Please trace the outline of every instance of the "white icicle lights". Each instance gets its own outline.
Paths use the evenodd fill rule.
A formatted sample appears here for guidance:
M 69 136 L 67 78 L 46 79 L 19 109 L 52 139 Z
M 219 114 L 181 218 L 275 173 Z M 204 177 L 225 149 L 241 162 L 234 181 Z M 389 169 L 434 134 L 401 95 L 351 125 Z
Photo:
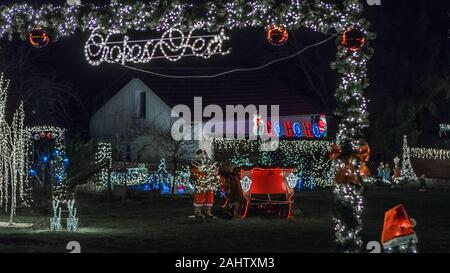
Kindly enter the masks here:
M 13 225 L 16 209 L 18 205 L 29 205 L 31 201 L 28 194 L 29 186 L 26 177 L 26 162 L 27 152 L 26 137 L 24 123 L 25 116 L 22 102 L 15 111 L 11 124 L 6 120 L 8 119 L 6 109 L 8 95 L 9 81 L 5 79 L 3 73 L 0 76 L 0 132 L 1 136 L 0 143 L 0 205 L 4 207 L 5 211 L 9 211 L 10 215 L 9 224 Z

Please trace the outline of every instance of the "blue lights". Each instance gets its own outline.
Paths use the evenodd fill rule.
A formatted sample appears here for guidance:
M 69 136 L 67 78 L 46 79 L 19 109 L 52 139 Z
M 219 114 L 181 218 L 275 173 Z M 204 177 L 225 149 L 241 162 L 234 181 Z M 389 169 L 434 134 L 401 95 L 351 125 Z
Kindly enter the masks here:
M 36 170 L 32 169 L 30 169 L 29 172 L 29 176 L 34 177 L 38 174 Z
M 58 175 L 56 175 L 55 178 L 58 183 L 62 181 L 64 178 L 64 176 L 60 174 Z
M 41 155 L 40 162 L 43 163 L 48 163 L 50 158 L 49 157 L 48 155 L 43 155 L 42 157 Z
M 297 188 L 298 192 L 301 192 L 302 184 L 302 180 L 300 176 L 298 178 L 297 184 Z
M 275 133 L 278 137 L 281 137 L 283 133 L 282 130 L 282 129 L 279 123 L 277 123 L 279 122 L 275 123 L 274 129 Z
M 296 121 L 293 125 L 293 129 L 295 136 L 299 138 L 302 137 L 303 133 L 303 131 L 301 125 L 297 122 Z
M 63 159 L 64 167 L 67 168 L 68 168 L 70 161 L 67 157 Z
M 313 129 L 313 133 L 316 138 L 318 138 L 322 137 L 322 135 L 320 131 L 319 125 L 316 123 L 314 123 L 312 129 Z
M 170 187 L 166 184 L 161 185 L 163 186 L 162 189 L 161 193 L 163 194 L 167 194 L 170 193 Z

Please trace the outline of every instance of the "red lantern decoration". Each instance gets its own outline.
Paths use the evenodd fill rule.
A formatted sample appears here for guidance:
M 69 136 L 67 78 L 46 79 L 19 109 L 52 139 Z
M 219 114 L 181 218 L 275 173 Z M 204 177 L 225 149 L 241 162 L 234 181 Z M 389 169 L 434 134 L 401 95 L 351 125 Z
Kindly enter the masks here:
M 359 50 L 365 45 L 366 41 L 366 39 L 364 35 L 360 30 L 354 29 L 347 29 L 349 30 L 345 31 L 342 37 L 342 45 L 350 50 L 350 51 L 355 52 Z
M 48 45 L 50 41 L 50 38 L 47 32 L 41 28 L 39 27 L 34 27 L 30 32 L 28 38 L 29 43 L 34 47 L 38 48 L 42 48 Z
M 49 132 L 47 135 L 48 140 L 49 139 L 53 139 L 54 138 L 52 132 Z
M 269 43 L 275 46 L 280 46 L 286 43 L 289 37 L 287 29 L 283 26 L 279 26 L 273 25 L 267 30 L 267 39 Z

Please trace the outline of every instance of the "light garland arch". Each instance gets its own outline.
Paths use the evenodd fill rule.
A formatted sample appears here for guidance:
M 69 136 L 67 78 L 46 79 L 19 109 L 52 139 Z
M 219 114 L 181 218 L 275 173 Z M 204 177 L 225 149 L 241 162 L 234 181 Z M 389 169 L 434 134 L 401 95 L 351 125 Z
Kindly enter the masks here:
M 176 24 L 186 31 L 198 24 L 203 24 L 208 31 L 217 32 L 224 28 L 228 30 L 255 27 L 267 27 L 273 25 L 282 25 L 291 30 L 303 27 L 326 34 L 343 33 L 351 28 L 360 30 L 366 39 L 365 46 L 356 51 L 347 50 L 341 43 L 337 43 L 337 54 L 336 61 L 332 63 L 332 68 L 337 71 L 341 78 L 335 94 L 337 101 L 336 115 L 340 118 L 336 142 L 345 150 L 355 151 L 364 136 L 364 130 L 368 125 L 367 101 L 362 91 L 368 86 L 367 71 L 367 64 L 373 53 L 370 42 L 375 36 L 368 30 L 369 24 L 363 17 L 363 1 L 353 0 L 345 0 L 338 4 L 331 0 L 313 0 L 309 1 L 293 0 L 286 0 L 277 5 L 274 0 L 232 0 L 204 1 L 160 0 L 143 2 L 137 1 L 132 4 L 121 3 L 117 0 L 112 0 L 108 5 L 102 6 L 87 3 L 83 5 L 56 5 L 46 4 L 35 7 L 27 3 L 0 7 L 0 37 L 12 39 L 16 33 L 24 40 L 33 27 L 39 26 L 47 30 L 54 41 L 81 31 L 92 31 L 97 28 L 106 31 L 111 30 L 126 34 L 129 30 L 148 31 L 166 31 Z M 361 227 L 358 220 L 358 226 L 349 227 L 339 219 L 335 219 L 337 244 L 351 251 L 361 247 L 360 233 Z M 357 219 L 361 217 L 362 197 L 358 205 L 354 205 L 354 199 L 360 200 L 359 192 L 349 184 L 344 190 L 337 186 L 335 193 L 341 204 L 350 204 Z

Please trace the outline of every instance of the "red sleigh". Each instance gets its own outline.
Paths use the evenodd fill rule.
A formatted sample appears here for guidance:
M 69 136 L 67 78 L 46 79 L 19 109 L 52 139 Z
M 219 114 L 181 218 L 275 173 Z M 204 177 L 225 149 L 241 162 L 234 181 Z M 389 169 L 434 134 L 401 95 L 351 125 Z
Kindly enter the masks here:
M 245 199 L 245 202 L 242 214 L 242 219 L 246 217 L 250 207 L 255 206 L 260 208 L 279 207 L 280 216 L 282 214 L 289 219 L 291 219 L 293 215 L 294 203 L 294 189 L 298 178 L 293 173 L 294 169 L 272 168 L 265 169 L 261 168 L 252 168 L 254 169 L 240 171 L 240 177 L 242 193 Z

